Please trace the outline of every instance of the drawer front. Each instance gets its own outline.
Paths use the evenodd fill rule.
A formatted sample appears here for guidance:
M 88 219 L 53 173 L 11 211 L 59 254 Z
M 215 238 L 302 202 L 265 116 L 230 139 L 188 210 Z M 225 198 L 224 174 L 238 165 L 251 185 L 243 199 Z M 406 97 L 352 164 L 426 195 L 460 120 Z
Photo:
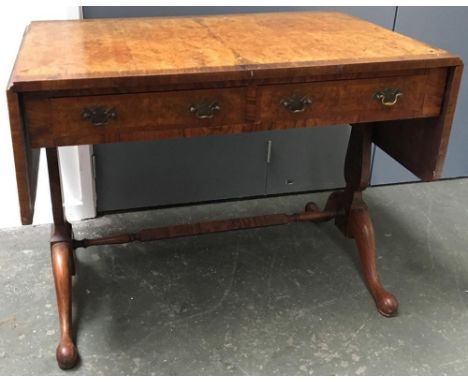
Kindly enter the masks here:
M 435 69 L 415 75 L 366 79 L 331 81 L 290 85 L 276 85 L 262 86 L 260 90 L 260 119 L 264 122 L 268 121 L 274 124 L 280 124 L 289 122 L 296 125 L 310 126 L 331 124 L 375 121 L 435 116 L 439 114 L 444 93 L 446 77 L 446 69 Z
M 252 131 L 337 124 L 431 117 L 439 115 L 445 91 L 447 76 L 447 68 L 420 70 L 407 75 L 362 79 L 340 80 L 287 84 L 262 85 L 243 87 L 102 95 L 58 97 L 26 96 L 24 102 L 30 141 L 33 148 L 81 144 L 94 144 L 138 140 L 148 140 L 174 137 L 236 133 Z
M 80 142 L 97 143 L 113 141 L 119 141 L 119 134 L 140 134 L 145 131 L 158 130 L 172 130 L 202 127 L 208 128 L 229 125 L 241 124 L 245 122 L 245 88 L 227 88 L 186 91 L 160 92 L 94 96 L 54 98 L 50 99 L 51 130 L 55 141 L 60 144 L 66 144 L 76 138 Z

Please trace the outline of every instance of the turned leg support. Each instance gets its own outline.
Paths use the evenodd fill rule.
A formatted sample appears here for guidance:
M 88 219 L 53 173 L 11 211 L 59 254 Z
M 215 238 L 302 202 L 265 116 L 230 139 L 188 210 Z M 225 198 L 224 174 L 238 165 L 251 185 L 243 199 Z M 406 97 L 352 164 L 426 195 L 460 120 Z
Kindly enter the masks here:
M 336 205 L 339 210 L 336 220 L 338 226 L 346 236 L 354 238 L 359 254 L 365 282 L 376 303 L 379 313 L 387 317 L 397 314 L 398 303 L 395 297 L 384 289 L 379 279 L 376 262 L 376 251 L 373 225 L 366 205 L 362 198 L 362 192 L 368 187 L 371 169 L 372 124 L 359 124 L 353 125 L 346 156 L 345 169 L 346 188 L 343 193 L 334 195 L 334 199 L 327 204 Z
M 51 254 L 53 271 L 59 316 L 60 330 L 60 341 L 56 350 L 56 356 L 58 364 L 62 369 L 67 369 L 71 368 L 76 364 L 77 358 L 77 351 L 72 339 L 72 283 L 71 279 L 72 275 L 73 260 L 72 249 L 70 243 L 64 242 L 58 242 L 51 245 Z
M 396 315 L 398 307 L 398 301 L 394 296 L 383 288 L 378 275 L 376 261 L 376 251 L 373 225 L 366 205 L 362 198 L 362 193 L 369 184 L 371 155 L 372 129 L 372 124 L 353 125 L 346 156 L 345 169 L 346 188 L 342 191 L 333 192 L 330 196 L 324 209 L 324 211 L 335 211 L 335 223 L 344 235 L 355 240 L 359 254 L 364 279 L 370 292 L 374 299 L 379 313 L 387 317 Z M 305 211 L 315 211 L 319 208 L 313 203 L 308 203 Z
M 72 242 L 72 227 L 66 220 L 64 215 L 63 206 L 58 158 L 58 153 L 56 148 L 46 148 L 48 167 L 50 188 L 54 223 L 50 240 L 51 248 L 51 257 L 58 309 L 60 329 L 60 340 L 56 350 L 56 356 L 59 367 L 63 369 L 67 369 L 72 368 L 76 364 L 78 357 L 77 350 L 72 338 L 72 283 L 71 279 L 75 272 L 74 256 Z

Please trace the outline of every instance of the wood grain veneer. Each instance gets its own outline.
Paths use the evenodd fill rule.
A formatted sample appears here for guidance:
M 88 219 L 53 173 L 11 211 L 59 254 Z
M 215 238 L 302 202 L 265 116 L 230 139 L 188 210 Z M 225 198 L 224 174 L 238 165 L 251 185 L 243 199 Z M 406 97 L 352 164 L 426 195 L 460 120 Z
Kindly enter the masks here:
M 119 19 L 34 22 L 27 29 L 11 81 L 14 90 L 37 90 L 95 88 L 98 83 L 102 86 L 121 87 L 140 83 L 143 76 L 144 82 L 165 83 L 200 80 L 205 81 L 278 77 L 287 77 L 309 74 L 338 74 L 344 72 L 358 73 L 363 71 L 392 70 L 396 62 L 400 68 L 430 67 L 461 64 L 459 58 L 445 51 L 348 15 L 332 12 L 296 12 L 292 13 L 277 13 L 196 17 Z

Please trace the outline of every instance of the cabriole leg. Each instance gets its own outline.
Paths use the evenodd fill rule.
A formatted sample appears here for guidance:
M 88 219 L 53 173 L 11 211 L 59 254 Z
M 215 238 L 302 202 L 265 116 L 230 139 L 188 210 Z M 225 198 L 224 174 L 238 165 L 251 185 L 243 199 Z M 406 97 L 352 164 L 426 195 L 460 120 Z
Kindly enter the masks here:
M 398 302 L 394 296 L 383 288 L 377 271 L 376 256 L 376 250 L 373 225 L 367 208 L 364 204 L 362 206 L 351 209 L 348 219 L 348 226 L 349 232 L 355 240 L 359 254 L 364 278 L 369 290 L 375 301 L 378 311 L 384 316 L 388 317 L 397 314 Z

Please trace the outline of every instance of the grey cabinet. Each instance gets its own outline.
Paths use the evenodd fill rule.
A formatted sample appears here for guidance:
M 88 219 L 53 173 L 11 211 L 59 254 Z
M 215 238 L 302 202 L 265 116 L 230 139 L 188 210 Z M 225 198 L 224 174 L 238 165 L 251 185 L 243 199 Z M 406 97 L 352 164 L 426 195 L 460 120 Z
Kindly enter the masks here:
M 271 160 L 267 168 L 267 185 L 266 190 L 267 194 L 276 194 L 298 192 L 302 191 L 339 188 L 344 186 L 343 167 L 350 130 L 350 126 L 345 125 L 322 128 L 288 130 L 271 132 L 269 136 L 271 143 Z
M 120 210 L 125 209 L 196 202 L 226 198 L 239 198 L 255 195 L 261 195 L 265 193 L 266 160 L 265 134 L 259 133 L 233 135 L 229 137 L 204 137 L 147 142 L 136 142 L 95 146 L 96 183 L 98 211 Z
M 399 7 L 394 30 L 457 54 L 461 56 L 466 64 L 468 61 L 468 7 Z M 466 106 L 468 101 L 468 82 L 465 74 L 462 82 L 448 150 L 448 153 L 443 174 L 444 178 L 468 176 L 468 110 Z M 379 149 L 375 151 L 372 179 L 372 185 L 404 182 L 418 180 L 413 175 Z

